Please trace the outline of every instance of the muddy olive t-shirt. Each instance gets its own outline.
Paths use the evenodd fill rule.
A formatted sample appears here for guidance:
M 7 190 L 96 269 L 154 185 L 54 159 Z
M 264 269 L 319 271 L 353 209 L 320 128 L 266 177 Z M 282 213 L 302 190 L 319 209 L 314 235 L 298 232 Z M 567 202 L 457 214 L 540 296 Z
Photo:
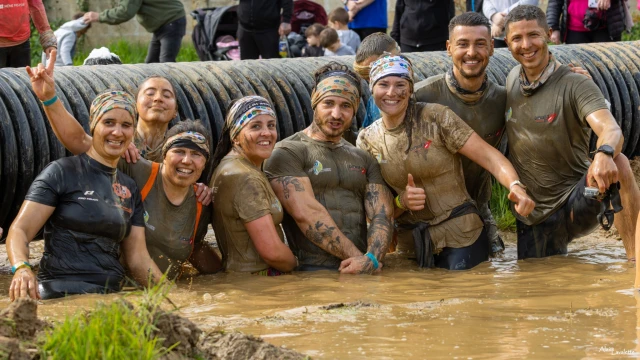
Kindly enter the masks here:
M 316 200 L 325 207 L 337 226 L 344 234 L 364 254 L 367 248 L 367 226 L 364 202 L 368 184 L 385 184 L 378 165 L 368 153 L 355 147 L 343 139 L 338 144 L 314 140 L 302 132 L 298 132 L 290 137 L 277 143 L 273 153 L 265 163 L 265 172 L 270 180 L 285 176 L 300 177 L 309 177 Z M 286 214 L 282 224 L 289 243 L 300 264 L 336 268 L 340 265 L 341 260 L 325 251 L 306 238 L 290 215 Z
M 151 257 L 163 273 L 170 268 L 169 277 L 172 278 L 179 275 L 183 263 L 188 261 L 196 241 L 200 242 L 206 233 L 210 211 L 209 207 L 203 206 L 197 235 L 193 239 L 197 210 L 197 201 L 193 187 L 189 188 L 187 195 L 181 204 L 177 205 L 172 204 L 167 197 L 163 187 L 162 169 L 164 165 L 160 164 L 154 183 L 143 202 L 145 210 L 145 236 L 147 248 Z M 118 169 L 133 178 L 139 189 L 143 189 L 152 172 L 152 162 L 145 159 L 141 159 L 136 163 L 127 164 L 123 159 L 119 162 Z
M 213 212 L 212 221 L 215 233 L 222 255 L 223 266 L 226 271 L 253 272 L 264 270 L 270 267 L 263 260 L 257 251 L 246 229 L 245 224 L 270 214 L 281 241 L 284 237 L 280 225 L 283 218 L 283 210 L 281 204 L 275 195 L 265 175 L 245 158 L 237 155 L 226 155 L 216 169 L 212 177 L 211 184 L 213 191 Z
M 587 171 L 590 165 L 588 150 L 591 130 L 586 120 L 587 116 L 596 111 L 607 108 L 603 95 L 592 80 L 582 75 L 572 73 L 566 65 L 561 65 L 533 95 L 526 97 L 521 94 L 519 77 L 521 65 L 512 70 L 507 79 L 506 131 L 508 136 L 509 158 L 521 180 L 527 187 L 527 192 L 536 203 L 533 212 L 526 218 L 514 213 L 519 220 L 526 224 L 538 224 L 563 205 L 578 182 Z
M 506 103 L 506 89 L 487 80 L 487 86 L 482 96 L 477 102 L 469 103 L 464 101 L 450 90 L 446 83 L 445 74 L 430 77 L 416 84 L 416 100 L 421 102 L 441 104 L 448 107 L 463 120 L 481 137 L 491 146 L 498 148 L 501 141 L 505 125 L 504 110 Z M 473 200 L 479 205 L 489 202 L 491 195 L 491 174 L 479 165 L 465 157 L 461 156 L 462 164 L 467 191 Z
M 165 141 L 163 141 L 155 148 L 151 148 L 147 146 L 144 138 L 136 131 L 134 135 L 134 144 L 139 151 L 141 157 L 150 161 L 161 163 L 163 162 L 162 151 L 163 146 Z M 165 139 L 166 141 L 166 134 Z
M 429 231 L 437 253 L 444 247 L 460 248 L 473 244 L 482 231 L 483 223 L 478 214 L 468 214 L 445 221 L 455 208 L 471 200 L 466 190 L 460 157 L 457 153 L 474 131 L 450 109 L 438 104 L 416 103 L 416 116 L 412 124 L 411 146 L 407 155 L 408 140 L 405 123 L 393 129 L 386 129 L 381 118 L 369 127 L 361 131 L 358 137 L 358 147 L 365 150 L 378 160 L 385 180 L 398 194 L 405 191 L 408 180 L 408 173 L 412 174 L 416 186 L 424 189 L 427 197 L 424 210 L 403 213 L 397 220 L 399 224 L 412 224 L 423 221 L 430 224 Z

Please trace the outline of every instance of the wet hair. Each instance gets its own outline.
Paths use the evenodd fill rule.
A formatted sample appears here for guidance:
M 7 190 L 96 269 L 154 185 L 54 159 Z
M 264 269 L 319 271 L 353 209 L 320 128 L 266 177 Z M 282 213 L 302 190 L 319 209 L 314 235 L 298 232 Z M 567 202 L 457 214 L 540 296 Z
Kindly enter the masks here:
M 395 40 L 385 33 L 378 32 L 380 33 L 375 33 L 368 36 L 363 39 L 356 53 L 355 59 L 355 63 L 359 64 L 363 62 L 367 59 L 373 56 L 381 56 L 386 52 L 390 52 L 396 50 L 398 45 Z
M 344 8 L 340 7 L 338 7 L 330 12 L 328 15 L 328 20 L 332 22 L 338 22 L 344 25 L 345 25 L 349 23 L 349 17 L 348 13 Z
M 225 118 L 225 124 L 222 130 L 222 133 L 213 155 L 212 164 L 212 170 L 214 171 L 220 163 L 223 158 L 230 152 L 233 147 L 233 139 L 231 139 L 232 121 L 227 121 L 229 116 L 232 116 L 231 110 L 236 102 L 237 102 L 243 98 L 239 98 L 232 101 L 229 105 L 227 109 L 227 114 Z
M 330 47 L 331 46 L 340 41 L 338 36 L 337 31 L 331 28 L 325 28 L 320 34 L 320 39 L 319 37 L 320 45 L 321 47 L 326 48 Z
M 537 6 L 529 5 L 520 5 L 511 10 L 507 16 L 505 22 L 505 38 L 509 37 L 508 36 L 509 24 L 521 21 L 525 21 L 536 20 L 537 23 L 544 31 L 546 35 L 549 31 L 549 27 L 546 20 L 546 16 L 543 10 Z
M 485 26 L 490 35 L 491 33 L 491 24 L 487 18 L 483 14 L 476 12 L 466 12 L 453 18 L 452 18 L 449 24 L 448 29 L 450 35 L 456 26 L 472 27 L 479 26 Z
M 172 92 L 173 92 L 175 98 L 176 94 L 175 87 L 171 80 L 163 76 L 155 74 L 154 74 L 145 78 L 139 83 L 138 87 L 135 92 L 136 98 L 136 100 L 143 88 L 143 85 L 147 82 L 152 79 L 161 79 L 165 80 L 170 84 Z
M 360 76 L 345 65 L 334 61 L 332 61 L 327 64 L 321 67 L 314 72 L 315 85 L 321 82 L 324 78 L 335 75 L 336 73 L 340 73 L 355 86 L 360 96 L 362 95 L 361 82 L 362 80 Z
M 324 27 L 323 25 L 318 23 L 315 23 L 311 25 L 305 30 L 304 36 L 307 37 L 314 36 L 319 37 L 321 32 L 325 29 L 325 25 Z

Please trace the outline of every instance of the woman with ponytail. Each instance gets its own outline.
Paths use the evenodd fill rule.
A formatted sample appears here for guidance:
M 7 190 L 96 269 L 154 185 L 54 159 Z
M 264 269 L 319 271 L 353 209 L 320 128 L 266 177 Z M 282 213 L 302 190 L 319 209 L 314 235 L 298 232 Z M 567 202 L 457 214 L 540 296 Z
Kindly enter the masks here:
M 227 115 L 221 140 L 216 149 L 213 160 L 214 172 L 210 186 L 213 190 L 214 207 L 212 221 L 215 233 L 222 255 L 224 269 L 228 271 L 250 272 L 255 274 L 273 276 L 292 271 L 297 266 L 297 260 L 291 251 L 284 243 L 284 238 L 280 225 L 283 218 L 283 209 L 261 168 L 264 160 L 270 157 L 277 139 L 276 124 L 276 116 L 270 103 L 264 98 L 257 96 L 248 96 L 233 102 Z
M 461 163 L 460 154 L 467 157 L 492 173 L 501 184 L 510 189 L 509 199 L 515 203 L 515 210 L 526 217 L 534 208 L 534 202 L 530 199 L 511 164 L 501 153 L 482 140 L 467 124 L 448 108 L 441 105 L 416 102 L 413 96 L 414 87 L 412 64 L 406 57 L 387 55 L 371 64 L 370 86 L 375 103 L 380 109 L 382 117 L 359 134 L 357 145 L 368 152 L 378 160 L 386 183 L 396 192 L 394 215 L 399 226 L 398 239 L 398 251 L 414 252 L 420 267 L 438 267 L 453 270 L 469 269 L 488 259 L 489 250 L 483 223 L 473 202 L 466 190 Z

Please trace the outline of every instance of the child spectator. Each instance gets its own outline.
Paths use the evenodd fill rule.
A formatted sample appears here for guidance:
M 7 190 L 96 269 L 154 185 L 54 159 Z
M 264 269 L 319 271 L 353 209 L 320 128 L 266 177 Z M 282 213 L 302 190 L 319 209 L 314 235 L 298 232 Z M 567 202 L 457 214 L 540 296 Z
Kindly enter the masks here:
M 349 16 L 347 11 L 343 8 L 337 8 L 329 13 L 328 18 L 328 26 L 332 28 L 337 31 L 341 43 L 351 47 L 356 52 L 361 42 L 361 40 L 358 34 L 352 30 L 349 29 L 347 25 L 349 22 Z
M 305 30 L 305 34 L 307 45 L 303 48 L 302 53 L 302 57 L 319 57 L 324 55 L 324 51 L 320 45 L 320 34 L 325 28 L 322 24 L 314 23 Z
M 91 23 L 85 23 L 83 19 L 84 11 L 76 14 L 72 17 L 73 20 L 65 23 L 54 32 L 58 42 L 58 53 L 55 65 L 56 67 L 63 66 L 72 66 L 75 53 L 77 40 L 88 31 L 91 26 Z M 42 62 L 46 67 L 47 61 L 46 63 L 47 56 L 43 51 L 42 58 Z
M 355 55 L 354 50 L 350 47 L 341 43 L 341 42 L 335 29 L 330 28 L 326 28 L 321 32 L 320 37 L 320 45 L 325 49 L 324 56 L 334 56 L 351 55 Z

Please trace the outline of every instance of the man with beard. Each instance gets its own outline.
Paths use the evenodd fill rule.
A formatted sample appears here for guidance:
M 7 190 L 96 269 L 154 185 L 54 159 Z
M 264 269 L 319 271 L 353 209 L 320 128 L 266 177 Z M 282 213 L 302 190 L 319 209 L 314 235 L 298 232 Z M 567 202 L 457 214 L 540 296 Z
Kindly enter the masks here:
M 467 12 L 453 18 L 449 24 L 449 39 L 446 43 L 448 55 L 452 58 L 453 65 L 446 74 L 433 76 L 416 84 L 416 100 L 420 102 L 435 103 L 448 106 L 491 146 L 498 148 L 501 141 L 505 123 L 504 112 L 506 101 L 506 89 L 488 80 L 485 70 L 493 53 L 493 41 L 491 37 L 491 26 L 486 17 L 479 13 Z M 491 174 L 474 162 L 463 156 L 462 161 L 466 187 L 469 194 L 475 202 L 484 221 L 491 252 L 494 255 L 504 250 L 504 244 L 497 231 L 496 223 L 489 208 L 489 202 L 491 195 Z
M 493 53 L 493 41 L 491 37 L 491 23 L 480 13 L 467 12 L 453 18 L 449 25 L 449 40 L 447 40 L 447 51 L 452 60 L 452 66 L 447 73 L 431 77 L 416 84 L 416 99 L 421 102 L 436 103 L 449 107 L 489 144 L 496 148 L 500 146 L 505 125 L 504 111 L 507 98 L 505 88 L 489 80 L 486 73 L 486 68 Z M 467 190 L 476 203 L 486 227 L 491 253 L 495 255 L 504 250 L 504 244 L 497 231 L 497 226 L 489 208 L 489 203 L 491 196 L 491 175 L 477 164 L 463 156 L 462 160 Z M 571 70 L 577 73 L 588 74 L 585 70 L 579 67 L 572 67 Z
M 331 62 L 315 72 L 316 84 L 312 94 L 313 122 L 309 127 L 278 143 L 264 167 L 275 193 L 287 212 L 282 224 L 289 245 L 299 260 L 298 270 L 338 269 L 343 273 L 371 273 L 380 268 L 382 260 L 388 249 L 392 233 L 393 199 L 383 180 L 378 163 L 365 151 L 355 147 L 342 138 L 343 133 L 350 127 L 360 102 L 360 77 L 345 66 L 335 62 Z M 367 230 L 367 217 L 371 221 Z
M 513 57 L 521 64 L 513 68 L 507 79 L 506 130 L 508 138 L 509 158 L 521 179 L 528 187 L 527 192 L 536 203 L 536 207 L 527 218 L 516 214 L 518 231 L 518 258 L 541 257 L 567 253 L 567 245 L 572 239 L 589 234 L 598 226 L 598 214 L 609 219 L 617 209 L 618 189 L 623 210 L 615 215 L 614 221 L 623 241 L 628 259 L 632 260 L 639 247 L 633 245 L 640 200 L 640 192 L 632 174 L 628 160 L 621 152 L 623 137 L 620 129 L 609 110 L 602 94 L 593 81 L 572 73 L 568 67 L 558 62 L 550 52 L 547 45 L 551 34 L 543 11 L 536 6 L 519 6 L 509 13 L 505 24 L 506 40 Z M 585 196 L 585 186 L 597 187 L 601 194 L 609 194 L 614 211 L 602 213 L 605 207 L 596 199 Z M 589 149 L 590 128 L 598 136 L 597 149 L 590 158 Z M 636 287 L 639 283 L 640 268 L 636 267 Z

